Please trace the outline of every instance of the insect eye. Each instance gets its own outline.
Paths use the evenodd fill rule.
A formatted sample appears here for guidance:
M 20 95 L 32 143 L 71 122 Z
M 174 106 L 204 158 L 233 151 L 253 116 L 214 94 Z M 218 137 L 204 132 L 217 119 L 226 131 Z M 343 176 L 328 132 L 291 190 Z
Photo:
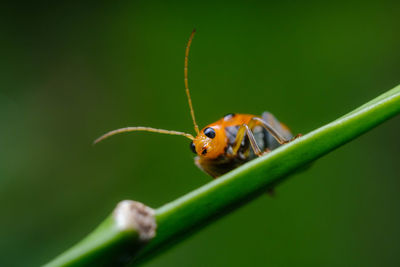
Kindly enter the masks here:
M 214 129 L 210 127 L 209 127 L 205 129 L 204 130 L 204 134 L 208 137 L 212 139 L 214 138 L 216 134 Z
M 195 145 L 192 141 L 190 144 L 190 147 L 193 152 L 193 153 L 197 154 L 195 147 Z

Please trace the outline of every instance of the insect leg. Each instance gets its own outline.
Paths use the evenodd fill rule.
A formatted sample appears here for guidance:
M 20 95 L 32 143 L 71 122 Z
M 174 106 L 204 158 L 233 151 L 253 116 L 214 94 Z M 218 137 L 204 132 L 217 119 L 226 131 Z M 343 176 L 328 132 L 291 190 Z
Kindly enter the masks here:
M 263 112 L 261 117 L 263 121 L 267 122 L 269 124 L 278 132 L 284 137 L 287 139 L 291 140 L 293 137 L 292 133 L 291 133 L 289 128 L 285 125 L 277 120 L 277 119 L 274 115 L 269 112 L 265 111 L 266 112 Z
M 262 125 L 260 126 L 264 127 L 280 144 L 284 144 L 289 142 L 290 140 L 285 138 L 284 136 L 280 134 L 277 130 L 268 123 L 263 120 L 263 119 L 256 117 L 255 117 L 251 119 L 257 121 Z
M 249 140 L 252 148 L 254 152 L 257 156 L 261 156 L 263 153 L 259 147 L 251 130 L 254 126 L 255 125 L 255 121 L 251 120 L 248 125 L 246 124 L 241 125 L 237 133 L 234 145 L 232 149 L 232 155 L 234 155 L 235 156 L 238 152 L 244 138 L 246 133 Z
M 256 155 L 258 156 L 263 154 L 260 149 L 256 142 L 253 134 L 251 131 L 258 123 L 269 132 L 276 141 L 280 144 L 284 144 L 289 142 L 290 138 L 285 137 L 291 133 L 284 135 L 279 132 L 279 130 L 269 124 L 269 123 L 258 117 L 253 117 L 246 126 L 244 123 L 239 129 L 236 136 L 235 142 L 232 149 L 232 154 L 235 155 L 238 153 L 239 149 L 244 138 L 246 133 L 249 138 L 252 147 Z
M 248 137 L 252 148 L 254 152 L 257 156 L 261 156 L 263 154 L 256 141 L 252 131 L 250 129 L 248 125 L 245 124 L 243 125 L 246 129 L 246 133 Z

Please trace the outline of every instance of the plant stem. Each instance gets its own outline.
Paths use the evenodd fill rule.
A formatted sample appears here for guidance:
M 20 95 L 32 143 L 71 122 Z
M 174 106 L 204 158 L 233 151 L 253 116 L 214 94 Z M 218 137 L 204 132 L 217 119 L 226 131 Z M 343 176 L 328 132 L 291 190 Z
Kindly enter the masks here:
M 119 232 L 115 230 L 113 218 L 109 217 L 96 231 L 74 247 L 51 262 L 46 266 L 85 266 L 111 262 L 122 257 L 127 258 L 127 251 L 129 251 L 129 256 L 134 263 L 140 263 L 185 237 L 207 224 L 260 195 L 292 173 L 331 151 L 357 137 L 400 112 L 400 85 L 387 92 L 338 119 L 261 157 L 252 161 L 165 205 L 155 210 L 155 217 L 157 224 L 156 237 L 144 244 L 135 247 L 131 244 L 138 244 L 138 235 L 133 232 Z M 127 246 L 131 246 L 136 249 L 127 250 Z M 250 222 L 242 227 L 251 227 Z

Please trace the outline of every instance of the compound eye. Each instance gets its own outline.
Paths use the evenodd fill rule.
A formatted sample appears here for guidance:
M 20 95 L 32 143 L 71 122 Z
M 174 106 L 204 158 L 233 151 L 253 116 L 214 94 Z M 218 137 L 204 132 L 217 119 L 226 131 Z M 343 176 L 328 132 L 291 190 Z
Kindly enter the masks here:
M 204 130 L 204 134 L 208 137 L 212 139 L 214 138 L 216 134 L 214 129 L 210 127 L 209 127 L 205 129 Z
M 193 152 L 193 153 L 197 154 L 194 143 L 192 141 L 190 144 L 190 147 Z

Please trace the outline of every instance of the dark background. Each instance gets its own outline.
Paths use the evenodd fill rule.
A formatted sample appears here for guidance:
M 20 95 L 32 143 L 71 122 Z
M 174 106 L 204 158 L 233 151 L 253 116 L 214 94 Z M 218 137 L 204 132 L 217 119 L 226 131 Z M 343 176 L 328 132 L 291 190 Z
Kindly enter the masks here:
M 185 45 L 192 29 L 196 27 L 198 31 L 192 46 L 189 69 L 189 80 L 194 105 L 200 128 L 230 112 L 260 114 L 267 109 L 297 132 L 306 133 L 341 116 L 400 83 L 400 5 L 398 1 L 344 1 L 326 2 L 265 1 L 193 2 L 111 1 L 107 3 L 39 2 L 1 3 L 0 12 L 0 181 L 0 266 L 35 266 L 45 263 L 84 237 L 123 199 L 135 199 L 156 208 L 210 181 L 193 163 L 193 156 L 186 138 L 142 133 L 120 135 L 93 147 L 90 142 L 106 131 L 119 127 L 140 125 L 193 132 L 183 85 L 183 62 Z M 208 227 L 147 264 L 153 266 L 400 266 L 400 261 L 399 116 L 318 161 L 306 172 L 296 175 L 278 187 L 276 198 L 264 196 Z

